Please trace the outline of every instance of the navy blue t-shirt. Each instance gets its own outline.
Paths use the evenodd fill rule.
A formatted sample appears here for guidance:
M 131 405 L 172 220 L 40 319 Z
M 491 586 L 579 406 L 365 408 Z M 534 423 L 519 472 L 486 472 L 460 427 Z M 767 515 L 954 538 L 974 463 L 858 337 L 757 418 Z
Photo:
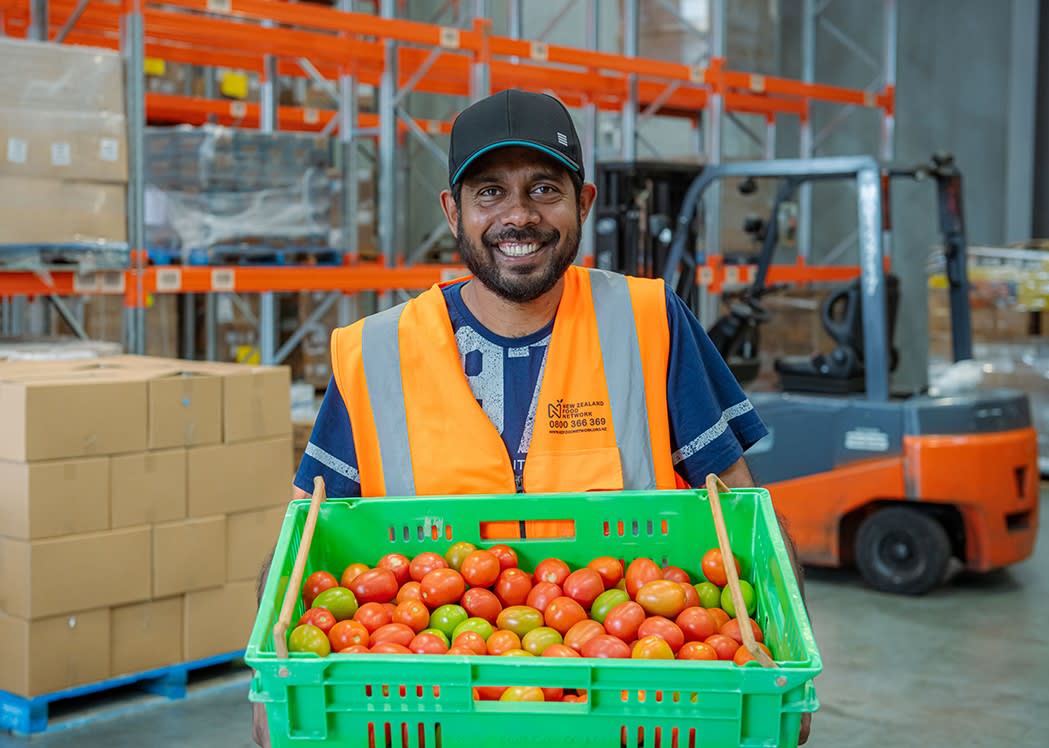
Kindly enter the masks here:
M 767 430 L 696 318 L 676 295 L 667 290 L 667 309 L 670 337 L 667 391 L 671 443 L 675 469 L 690 485 L 701 486 L 708 472 L 720 473 L 736 462 L 749 447 L 766 435 Z M 443 288 L 465 375 L 477 400 L 502 437 L 512 464 L 520 492 L 524 464 L 533 431 L 534 419 L 553 323 L 526 337 L 505 339 L 482 326 L 462 301 L 460 282 Z M 297 487 L 310 493 L 315 475 L 323 476 L 328 497 L 360 496 L 360 478 L 349 416 L 336 382 L 332 378 L 322 402 L 314 428 L 294 481 Z

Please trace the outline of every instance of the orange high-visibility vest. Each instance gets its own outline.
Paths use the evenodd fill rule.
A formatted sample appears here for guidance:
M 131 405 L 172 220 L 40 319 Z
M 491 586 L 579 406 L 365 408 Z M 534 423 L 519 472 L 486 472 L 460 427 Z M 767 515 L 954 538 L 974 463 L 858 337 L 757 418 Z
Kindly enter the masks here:
M 669 338 L 664 282 L 572 266 L 567 272 L 543 371 L 532 436 L 523 471 L 524 492 L 571 492 L 631 489 L 668 489 L 682 486 L 672 465 L 666 391 Z M 465 375 L 441 286 L 434 286 L 413 300 L 334 331 L 332 338 L 333 374 L 350 416 L 363 496 L 513 494 L 516 490 L 513 468 L 503 440 L 475 398 Z

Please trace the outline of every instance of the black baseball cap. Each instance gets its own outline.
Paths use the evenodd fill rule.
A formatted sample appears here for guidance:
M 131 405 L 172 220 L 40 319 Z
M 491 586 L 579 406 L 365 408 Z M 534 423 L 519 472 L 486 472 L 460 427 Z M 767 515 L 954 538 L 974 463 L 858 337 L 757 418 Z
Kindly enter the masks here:
M 555 159 L 584 178 L 582 150 L 572 118 L 565 106 L 552 96 L 513 89 L 508 89 L 478 101 L 460 113 L 453 123 L 448 160 L 450 186 L 457 183 L 471 164 L 486 153 L 502 147 L 521 146 L 535 149 Z

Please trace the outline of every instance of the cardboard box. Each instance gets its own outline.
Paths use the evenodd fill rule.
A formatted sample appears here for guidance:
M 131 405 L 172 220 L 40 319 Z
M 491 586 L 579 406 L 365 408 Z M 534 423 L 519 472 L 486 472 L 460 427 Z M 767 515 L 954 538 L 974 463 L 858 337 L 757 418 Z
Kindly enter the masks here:
M 25 619 L 35 619 L 148 600 L 151 588 L 151 530 L 147 526 L 33 541 L 0 538 L 0 611 Z
M 161 449 L 169 447 L 189 447 L 221 443 L 222 436 L 223 383 L 221 377 L 203 372 L 173 369 L 149 372 L 148 388 L 149 406 L 149 449 Z
M 183 630 L 184 634 L 183 652 L 186 662 L 245 649 L 256 615 L 256 581 L 240 581 L 210 590 L 187 593 L 184 600 Z
M 292 492 L 291 438 L 287 438 L 188 449 L 188 516 L 193 518 L 255 510 L 286 504 Z
M 61 616 L 32 621 L 0 614 L 0 660 L 4 664 L 0 669 L 0 689 L 26 698 L 105 679 L 110 675 L 110 615 L 108 609 L 98 609 L 69 616 Z
M 217 586 L 224 582 L 226 561 L 226 518 L 221 516 L 193 519 L 155 525 L 153 529 L 153 597 L 158 598 Z
M 7 373 L 0 367 L 0 459 L 15 461 L 31 461 L 134 452 L 145 449 L 147 428 L 147 386 L 144 380 L 99 368 L 94 364 L 75 363 L 79 366 L 66 366 L 50 373 Z
M 0 60 L 4 61 L 6 70 L 18 71 L 16 75 L 0 76 L 0 101 L 13 108 L 68 112 L 103 112 L 123 114 L 125 110 L 123 65 L 119 54 L 111 50 L 81 46 L 62 45 L 2 38 L 0 42 Z
M 141 672 L 177 663 L 182 661 L 182 646 L 183 600 L 181 596 L 111 609 L 110 630 L 111 634 L 109 675 L 114 676 Z
M 233 514 L 227 516 L 226 571 L 226 581 L 254 581 L 258 579 L 263 564 L 270 555 L 277 542 L 286 510 L 286 506 L 277 506 L 270 509 Z
M 291 434 L 290 406 L 290 369 L 283 366 L 269 367 L 219 363 L 192 363 L 192 370 L 216 373 L 223 377 L 223 439 L 227 444 L 287 436 Z
M 110 527 L 116 528 L 173 521 L 185 518 L 187 501 L 186 489 L 187 475 L 186 451 L 182 449 L 138 453 L 113 457 L 110 462 L 111 488 L 109 507 Z
M 0 462 L 0 533 L 13 538 L 29 540 L 109 529 L 110 466 L 108 457 L 30 463 Z
M 93 113 L 76 113 L 0 108 L 0 152 L 7 156 L 0 159 L 0 176 L 77 180 L 124 184 L 128 178 L 126 120 L 121 114 Z
M 125 185 L 78 181 L 0 176 L 0 193 L 4 198 L 0 203 L 0 244 L 62 244 L 113 245 L 122 246 L 127 244 L 127 226 L 126 189 Z

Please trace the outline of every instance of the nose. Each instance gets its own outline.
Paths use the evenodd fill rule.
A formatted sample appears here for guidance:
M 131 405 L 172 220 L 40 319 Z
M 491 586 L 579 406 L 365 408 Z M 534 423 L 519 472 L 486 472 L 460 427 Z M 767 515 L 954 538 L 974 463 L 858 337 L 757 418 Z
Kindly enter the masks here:
M 527 191 L 514 191 L 508 197 L 504 205 L 504 210 L 499 220 L 505 225 L 519 228 L 540 223 L 541 217 L 535 205 Z

